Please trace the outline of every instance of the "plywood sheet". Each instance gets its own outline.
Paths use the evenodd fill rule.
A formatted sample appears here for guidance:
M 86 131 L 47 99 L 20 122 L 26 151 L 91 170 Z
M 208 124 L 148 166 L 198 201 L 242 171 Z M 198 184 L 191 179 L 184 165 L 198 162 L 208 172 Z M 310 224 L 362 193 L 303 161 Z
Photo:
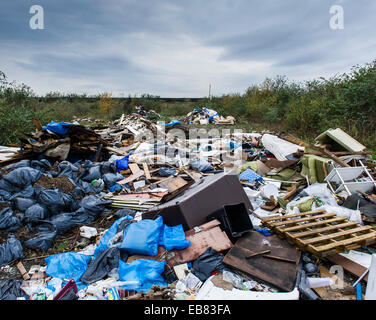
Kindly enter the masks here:
M 296 247 L 291 245 L 286 241 L 275 235 L 267 237 L 256 231 L 252 231 L 245 235 L 237 241 L 235 245 L 226 255 L 223 261 L 224 264 L 228 265 L 244 272 L 252 277 L 268 283 L 286 292 L 290 291 L 294 288 L 295 284 L 299 261 L 301 253 Z M 269 259 L 260 255 L 247 259 L 245 258 L 251 254 L 267 250 L 271 250 L 270 255 L 295 261 L 295 263 Z

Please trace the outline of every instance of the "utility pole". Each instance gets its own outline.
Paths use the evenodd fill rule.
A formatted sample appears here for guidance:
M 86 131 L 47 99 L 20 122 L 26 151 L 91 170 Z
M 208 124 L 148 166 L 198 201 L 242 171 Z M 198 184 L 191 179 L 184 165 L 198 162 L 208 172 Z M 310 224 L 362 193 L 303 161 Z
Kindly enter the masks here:
M 213 99 L 211 97 L 211 84 L 209 84 L 209 100 Z

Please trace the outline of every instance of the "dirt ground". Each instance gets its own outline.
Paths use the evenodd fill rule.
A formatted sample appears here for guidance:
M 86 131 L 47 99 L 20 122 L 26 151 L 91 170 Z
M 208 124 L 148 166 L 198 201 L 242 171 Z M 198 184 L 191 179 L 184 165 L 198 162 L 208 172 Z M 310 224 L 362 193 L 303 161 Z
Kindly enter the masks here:
M 52 178 L 46 175 L 45 175 L 37 181 L 34 185 L 34 187 L 39 186 L 41 186 L 47 189 L 54 189 L 56 188 L 61 190 L 62 192 L 67 193 L 74 193 L 75 187 L 73 183 L 65 176 L 58 177 Z

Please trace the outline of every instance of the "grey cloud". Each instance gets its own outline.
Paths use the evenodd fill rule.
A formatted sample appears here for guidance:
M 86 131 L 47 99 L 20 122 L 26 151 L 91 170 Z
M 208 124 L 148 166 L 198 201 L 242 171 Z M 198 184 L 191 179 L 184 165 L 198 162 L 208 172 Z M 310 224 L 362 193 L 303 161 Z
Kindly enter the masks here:
M 260 62 L 270 64 L 270 69 L 247 75 L 235 72 L 230 76 L 226 74 L 226 82 L 217 83 L 217 87 L 229 86 L 228 92 L 241 90 L 271 74 L 286 74 L 289 78 L 309 76 L 312 70 L 342 73 L 353 64 L 370 62 L 373 58 L 372 53 L 376 45 L 373 34 L 376 26 L 376 20 L 373 16 L 376 8 L 376 2 L 372 0 L 305 0 L 222 0 L 214 1 L 192 0 L 111 0 L 107 1 L 93 0 L 40 0 L 36 2 L 25 0 L 3 0 L 0 4 L 0 61 L 6 61 L 5 70 L 16 70 L 21 79 L 24 72 L 66 79 L 67 85 L 70 79 L 79 78 L 86 79 L 88 89 L 102 89 L 98 77 L 106 78 L 106 84 L 120 90 L 124 87 L 129 90 L 173 95 L 179 91 L 192 96 L 201 96 L 206 87 L 198 91 L 193 84 L 200 74 L 187 76 L 182 70 L 180 74 L 169 75 L 165 65 L 148 70 L 140 60 L 136 65 L 134 57 L 115 54 L 110 42 L 136 34 L 144 34 L 146 41 L 153 39 L 163 50 L 164 40 L 175 41 L 176 47 L 183 46 L 184 37 L 191 39 L 199 46 L 220 49 L 222 53 L 216 62 L 220 68 L 221 63 L 229 61 L 243 62 Z M 345 30 L 334 31 L 329 28 L 329 7 L 334 4 L 342 4 L 345 10 Z M 40 4 L 45 10 L 45 30 L 31 30 L 28 25 L 30 17 L 29 9 L 32 4 Z M 126 47 L 119 49 L 125 51 L 134 46 L 134 52 L 140 52 L 142 48 L 137 48 L 138 43 L 129 42 Z M 214 81 L 222 81 L 225 77 L 218 76 Z M 172 54 L 170 45 L 165 54 Z M 45 90 L 41 87 L 35 89 L 40 92 Z M 190 70 L 190 66 L 186 64 L 185 69 Z M 153 53 L 149 51 L 149 57 L 153 57 Z

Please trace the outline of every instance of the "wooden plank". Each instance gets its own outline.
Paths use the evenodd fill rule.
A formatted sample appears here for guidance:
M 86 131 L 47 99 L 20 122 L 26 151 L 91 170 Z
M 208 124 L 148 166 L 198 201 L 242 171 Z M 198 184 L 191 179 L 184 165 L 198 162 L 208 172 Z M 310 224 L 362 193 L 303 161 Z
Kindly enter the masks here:
M 339 241 L 336 243 L 329 244 L 316 247 L 311 245 L 309 247 L 318 252 L 321 252 L 330 250 L 340 246 L 345 246 L 361 242 L 367 240 L 375 239 L 376 242 L 376 232 L 371 232 L 365 235 L 359 236 L 349 239 L 341 241 Z
M 129 163 L 129 168 L 133 174 L 136 174 L 134 175 L 138 174 L 139 171 L 141 171 L 137 163 Z
M 181 188 L 186 185 L 187 185 L 188 182 L 180 177 L 169 177 L 167 180 L 161 183 L 160 182 L 160 187 L 168 189 L 168 190 L 170 193 L 175 191 Z
M 269 253 L 272 251 L 270 250 L 265 250 L 260 252 L 249 254 L 251 255 L 244 257 L 247 259 L 252 258 L 250 257 L 254 257 L 260 255 L 264 255 L 265 253 Z
M 115 153 L 119 155 L 127 156 L 128 154 L 119 149 L 107 146 L 106 146 L 103 148 L 111 152 Z
M 145 172 L 145 176 L 147 180 L 150 180 L 151 178 L 150 172 L 148 167 L 147 163 L 142 163 L 144 172 Z
M 276 228 L 281 232 L 289 232 L 297 230 L 306 229 L 315 226 L 324 225 L 330 223 L 344 221 L 348 220 L 344 217 L 338 217 L 340 218 L 335 218 L 321 221 L 309 223 L 304 224 L 287 228 Z
M 16 264 L 18 265 L 16 265 L 22 276 L 24 280 L 29 280 L 30 278 L 30 276 L 28 274 L 21 261 Z
M 319 228 L 308 231 L 296 233 L 288 233 L 289 237 L 294 238 L 299 238 L 316 234 L 323 232 L 325 232 L 339 229 L 341 228 L 352 227 L 359 224 L 357 223 L 359 222 L 347 222 L 345 223 L 336 225 L 322 228 Z
M 283 225 L 287 225 L 299 223 L 299 222 L 310 221 L 315 220 L 321 218 L 330 218 L 336 216 L 336 214 L 334 213 L 327 213 L 323 214 L 297 219 L 293 219 L 285 221 L 272 223 L 270 225 L 273 227 L 279 227 Z
M 339 254 L 335 254 L 328 256 L 324 259 L 326 259 L 335 265 L 337 265 L 342 266 L 345 270 L 349 272 L 353 275 L 359 278 L 368 269 L 363 266 Z M 368 281 L 368 274 L 362 279 L 366 282 Z
M 324 154 L 336 162 L 343 167 L 352 167 L 346 163 L 339 158 L 334 154 L 325 148 L 319 147 L 314 147 Z
M 144 173 L 141 169 L 137 174 L 133 174 L 128 177 L 127 178 L 117 182 L 117 184 L 123 185 L 121 184 L 126 184 L 135 180 L 139 178 L 144 175 Z
M 296 263 L 296 260 L 286 259 L 288 258 L 283 258 L 275 256 L 264 255 L 261 257 L 266 258 L 267 258 L 280 261 L 292 263 Z
M 327 211 L 323 210 L 325 209 L 321 209 L 319 210 L 306 212 L 304 213 L 290 214 L 282 216 L 271 217 L 265 218 L 261 218 L 262 222 L 269 222 L 274 220 L 283 219 L 289 219 L 293 217 L 304 216 L 306 216 L 312 214 L 319 214 Z
M 323 235 L 323 236 L 305 240 L 300 240 L 302 244 L 306 245 L 316 243 L 323 241 L 330 240 L 328 239 L 333 239 L 344 236 L 349 235 L 360 232 L 365 231 L 372 229 L 372 227 L 370 226 L 363 226 L 356 228 L 331 234 L 327 235 Z

